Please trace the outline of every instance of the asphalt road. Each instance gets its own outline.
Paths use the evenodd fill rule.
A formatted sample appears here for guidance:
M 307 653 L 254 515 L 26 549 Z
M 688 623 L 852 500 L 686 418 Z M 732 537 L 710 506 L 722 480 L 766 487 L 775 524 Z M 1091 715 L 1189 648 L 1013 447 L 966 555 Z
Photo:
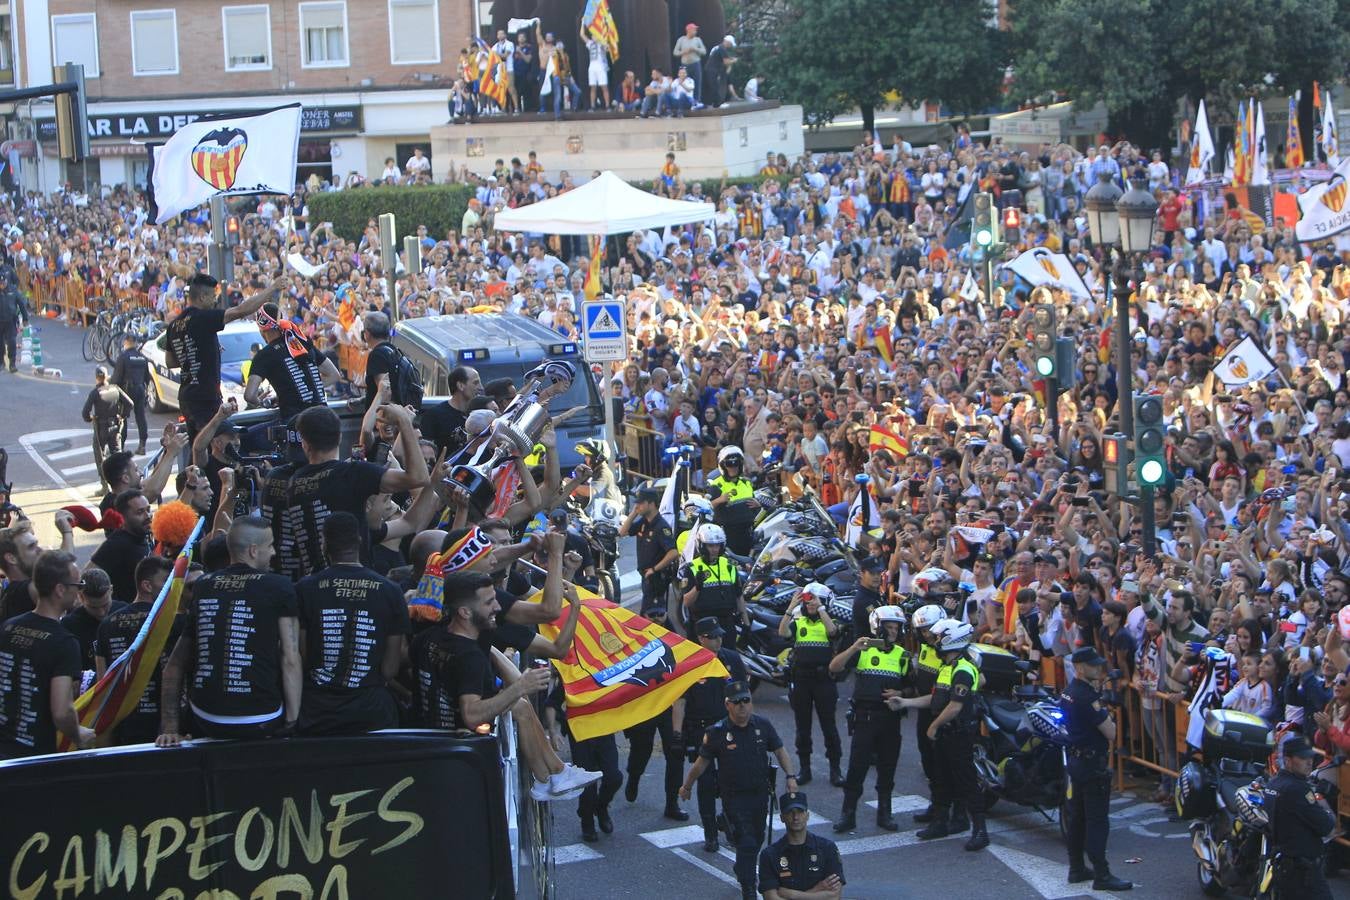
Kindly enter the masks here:
M 860 809 L 858 831 L 839 837 L 849 898 L 935 898 L 955 896 L 977 900 L 1102 896 L 1065 882 L 1066 859 L 1057 824 L 1029 810 L 1000 803 L 990 814 L 991 847 L 979 853 L 964 853 L 960 836 L 923 844 L 915 839 L 910 814 L 926 805 L 926 791 L 914 747 L 913 726 L 907 723 L 894 800 L 895 812 L 905 828 L 894 834 L 875 828 L 875 795 L 868 780 L 870 805 Z M 641 781 L 638 802 L 627 804 L 621 791 L 612 806 L 617 831 L 594 844 L 583 843 L 573 803 L 554 807 L 558 898 L 738 898 L 732 869 L 733 855 L 725 848 L 718 854 L 703 853 L 695 803 L 685 804 L 694 816 L 688 824 L 663 819 L 662 773 L 665 760 L 658 750 Z M 51 512 L 74 501 L 90 504 L 100 495 L 87 426 L 78 416 L 92 379 L 93 367 L 80 356 L 81 330 L 48 319 L 39 325 L 45 364 L 62 370 L 62 379 L 0 372 L 0 443 L 9 453 L 8 479 L 15 484 L 14 500 L 34 519 L 45 547 L 57 543 Z M 1142 785 L 1138 791 L 1113 797 L 1109 856 L 1116 873 L 1138 883 L 1131 896 L 1145 898 L 1201 898 L 1185 824 L 1168 821 L 1167 809 L 1144 800 L 1151 787 Z M 843 793 L 824 778 L 824 758 L 816 757 L 816 780 L 805 790 L 812 802 L 812 829 L 834 838 L 827 822 L 839 813 Z M 792 719 L 784 691 L 765 684 L 755 693 L 756 712 L 769 718 L 790 748 L 793 742 Z M 620 564 L 626 588 L 635 586 L 631 541 Z M 77 547 L 86 559 L 98 543 L 96 535 L 77 535 Z M 1350 877 L 1332 879 L 1333 894 L 1350 899 Z M 152 436 L 172 417 L 151 415 Z M 620 735 L 620 767 L 626 767 L 627 743 Z

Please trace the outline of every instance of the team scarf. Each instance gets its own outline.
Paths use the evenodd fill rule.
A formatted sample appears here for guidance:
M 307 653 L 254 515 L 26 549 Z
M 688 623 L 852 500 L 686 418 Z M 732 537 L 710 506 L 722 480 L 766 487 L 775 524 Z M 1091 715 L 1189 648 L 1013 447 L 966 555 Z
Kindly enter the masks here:
M 264 309 L 259 308 L 255 317 L 256 322 L 260 329 L 278 331 L 282 333 L 286 346 L 292 358 L 301 359 L 307 356 L 308 352 L 299 326 L 288 320 L 275 318 L 267 313 Z
M 408 602 L 410 616 L 420 621 L 436 621 L 441 618 L 443 607 L 444 577 L 464 570 L 491 551 L 493 544 L 480 528 L 475 527 L 444 551 L 430 555 L 413 597 Z

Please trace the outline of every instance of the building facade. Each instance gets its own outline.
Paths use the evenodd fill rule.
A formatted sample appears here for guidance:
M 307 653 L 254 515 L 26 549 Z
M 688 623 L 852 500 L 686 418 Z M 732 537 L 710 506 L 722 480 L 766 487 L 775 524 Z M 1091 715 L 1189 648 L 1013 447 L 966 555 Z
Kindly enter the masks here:
M 69 167 L 56 156 L 53 108 L 50 103 L 19 104 L 10 112 L 8 162 L 17 163 L 23 187 L 48 191 L 69 180 L 104 184 L 144 184 L 148 166 L 146 143 L 160 141 L 199 116 L 262 110 L 301 101 L 304 113 L 297 179 L 345 177 L 352 173 L 378 178 L 389 156 L 402 164 L 416 145 L 430 153 L 429 130 L 447 120 L 446 97 L 462 49 L 470 44 L 476 25 L 475 0 L 270 0 L 234 3 L 203 0 L 15 0 L 13 17 L 4 16 L 10 5 L 0 4 L 0 42 L 9 23 L 12 81 L 23 87 L 52 82 L 52 66 L 72 62 L 85 66 L 91 157 L 87 165 Z M 4 79 L 5 54 L 0 52 L 0 84 Z

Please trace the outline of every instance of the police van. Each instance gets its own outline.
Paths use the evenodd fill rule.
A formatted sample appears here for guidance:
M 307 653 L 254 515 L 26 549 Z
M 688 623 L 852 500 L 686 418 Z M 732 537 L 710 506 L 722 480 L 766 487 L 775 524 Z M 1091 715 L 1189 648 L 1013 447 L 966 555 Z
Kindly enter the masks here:
M 551 401 L 548 410 L 555 416 L 576 406 L 585 408 L 562 424 L 558 438 L 559 461 L 564 474 L 582 461 L 574 446 L 587 438 L 604 438 L 604 412 L 599 390 L 590 367 L 582 359 L 580 342 L 567 340 L 538 321 L 524 316 L 489 313 L 436 316 L 400 320 L 391 342 L 418 367 L 426 393 L 422 409 L 430 409 L 449 395 L 449 373 L 458 366 L 469 366 L 477 370 L 484 384 L 508 376 L 519 389 L 526 373 L 548 359 L 561 359 L 573 363 L 578 373 L 569 390 Z

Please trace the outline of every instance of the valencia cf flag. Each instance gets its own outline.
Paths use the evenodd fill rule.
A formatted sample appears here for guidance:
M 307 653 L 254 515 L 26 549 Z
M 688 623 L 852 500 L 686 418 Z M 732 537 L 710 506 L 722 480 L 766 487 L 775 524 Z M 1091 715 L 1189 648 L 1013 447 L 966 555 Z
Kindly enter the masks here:
M 708 650 L 582 588 L 576 588 L 582 604 L 572 647 L 565 658 L 553 661 L 563 684 L 569 730 L 578 741 L 614 733 L 648 720 L 670 708 L 691 685 L 703 679 L 730 677 L 724 665 Z M 554 640 L 569 614 L 566 600 L 561 615 L 554 622 L 538 626 L 545 639 Z M 541 602 L 542 591 L 538 591 L 525 602 Z

